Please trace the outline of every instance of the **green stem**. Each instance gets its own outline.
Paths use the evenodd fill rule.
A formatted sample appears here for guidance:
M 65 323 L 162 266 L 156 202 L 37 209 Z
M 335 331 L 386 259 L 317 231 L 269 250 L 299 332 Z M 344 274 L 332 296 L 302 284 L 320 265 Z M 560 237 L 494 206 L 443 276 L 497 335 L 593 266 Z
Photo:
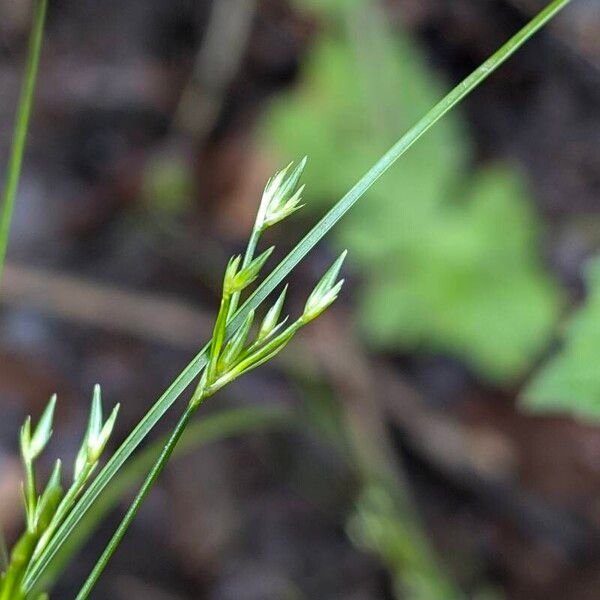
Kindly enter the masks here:
M 259 240 L 263 230 L 255 223 L 251 233 L 240 269 L 241 270 L 248 266 L 254 257 Z M 235 292 L 232 296 L 227 316 L 227 320 L 230 320 L 238 307 L 240 296 L 240 292 Z
M 120 543 L 142 504 L 166 465 L 178 442 L 198 406 L 190 403 L 180 418 L 176 426 L 143 484 L 121 523 L 111 539 L 77 596 L 75 600 L 84 600 L 88 597 L 108 563 Z
M 174 451 L 171 460 L 185 456 L 205 445 L 216 441 L 246 434 L 273 430 L 283 430 L 299 423 L 290 411 L 271 407 L 253 407 L 222 410 L 189 424 L 185 432 Z M 108 490 L 104 493 L 91 511 L 80 524 L 53 562 L 52 569 L 42 581 L 40 588 L 51 589 L 55 581 L 85 544 L 94 534 L 99 524 L 127 493 L 131 489 L 142 482 L 168 439 L 169 435 L 162 437 L 139 453 L 118 476 Z
M 224 291 L 214 328 L 210 350 L 210 356 L 207 368 L 207 379 L 210 381 L 216 376 L 218 364 L 218 360 L 220 356 L 222 347 L 226 337 L 227 315 L 228 315 L 232 296 L 228 295 Z
M 29 528 L 21 537 L 14 547 L 10 559 L 10 564 L 5 574 L 5 578 L 2 583 L 2 588 L 0 592 L 0 600 L 22 600 L 25 596 L 21 588 L 22 580 L 34 549 L 38 536 L 38 531 L 29 531 Z
M 0 217 L 0 283 L 2 278 L 9 236 L 14 210 L 16 194 L 20 177 L 26 139 L 30 118 L 33 97 L 39 64 L 45 19 L 47 8 L 47 0 L 38 0 L 35 9 L 32 31 L 30 36 L 26 72 L 21 91 L 13 135 L 13 140 L 4 188 L 2 213 Z
M 33 531 L 37 498 L 37 494 L 33 461 L 30 460 L 25 463 L 25 476 L 26 480 L 25 487 L 25 493 L 27 505 L 27 524 L 30 531 Z
M 96 464 L 87 464 L 77 479 L 69 489 L 60 503 L 52 518 L 50 523 L 40 538 L 32 557 L 33 563 L 41 554 L 52 538 L 54 534 L 65 518 L 69 513 L 93 471 Z

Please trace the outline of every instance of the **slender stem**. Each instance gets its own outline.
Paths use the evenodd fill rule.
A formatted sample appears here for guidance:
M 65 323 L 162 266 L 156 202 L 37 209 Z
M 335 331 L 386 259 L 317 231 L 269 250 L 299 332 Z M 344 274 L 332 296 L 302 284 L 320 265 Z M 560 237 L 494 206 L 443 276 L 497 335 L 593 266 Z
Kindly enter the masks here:
M 259 240 L 263 230 L 255 223 L 251 233 L 240 269 L 241 270 L 248 266 L 254 257 Z M 231 318 L 235 312 L 238 306 L 240 297 L 240 292 L 236 292 L 232 295 L 227 317 L 227 321 Z
M 13 135 L 13 140 L 4 187 L 2 213 L 0 217 L 0 283 L 2 278 L 9 236 L 14 210 L 16 194 L 19 182 L 27 132 L 29 124 L 33 97 L 39 64 L 45 19 L 47 8 L 47 0 L 38 0 L 36 5 L 32 29 L 29 41 L 29 47 L 25 77 L 22 86 Z
M 197 405 L 189 404 L 163 448 L 159 457 L 146 478 L 143 484 L 121 523 L 111 539 L 77 596 L 75 600 L 84 600 L 88 597 L 121 541 L 145 499 L 163 470 L 196 409 Z
M 93 471 L 95 467 L 95 463 L 88 463 L 75 482 L 74 481 L 57 508 L 47 528 L 42 535 L 36 547 L 31 560 L 35 561 L 43 551 L 66 516 L 70 511 Z
M 37 531 L 31 531 L 27 530 L 16 543 L 12 551 L 10 558 L 10 563 L 5 573 L 0 592 L 0 600 L 22 600 L 25 596 L 22 591 L 22 582 L 24 574 L 34 548 L 38 535 Z
M 229 294 L 224 291 L 222 297 L 218 314 L 215 323 L 210 350 L 210 357 L 207 369 L 207 376 L 208 380 L 212 380 L 215 376 L 217 371 L 218 361 L 226 335 L 227 316 L 229 313 L 229 309 L 232 298 Z
M 33 461 L 29 459 L 25 466 L 25 473 L 26 481 L 25 485 L 27 506 L 27 510 L 28 528 L 33 532 L 34 526 L 34 517 L 36 508 L 37 494 Z

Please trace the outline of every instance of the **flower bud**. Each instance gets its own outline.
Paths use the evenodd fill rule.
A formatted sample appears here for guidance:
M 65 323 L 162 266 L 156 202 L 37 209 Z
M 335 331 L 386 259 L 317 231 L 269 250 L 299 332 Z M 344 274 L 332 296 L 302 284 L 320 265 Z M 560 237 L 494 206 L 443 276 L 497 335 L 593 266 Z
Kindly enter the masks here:
M 253 322 L 254 316 L 254 311 L 250 311 L 242 325 L 237 330 L 225 347 L 219 361 L 219 370 L 221 371 L 226 369 L 233 364 L 240 354 L 243 349 Z
M 52 426 L 57 398 L 54 394 L 50 399 L 32 435 L 31 430 L 31 417 L 27 418 L 21 430 L 21 449 L 24 460 L 31 462 L 35 460 L 43 451 L 52 436 Z
M 336 281 L 347 253 L 345 250 L 332 265 L 324 275 L 312 292 L 307 300 L 303 314 L 301 318 L 306 324 L 316 318 L 336 300 L 345 280 Z
M 281 313 L 288 287 L 287 285 L 286 285 L 277 300 L 269 310 L 262 322 L 255 342 L 260 343 L 266 340 L 274 334 L 283 324 L 285 320 L 278 324 L 278 321 Z
M 300 208 L 299 204 L 303 188 L 296 190 L 300 178 L 303 172 L 307 162 L 307 157 L 304 157 L 294 169 L 289 173 L 293 163 L 291 163 L 284 169 L 273 176 L 268 182 L 265 188 L 257 216 L 256 227 L 262 229 L 269 227 L 285 218 Z
M 235 272 L 239 263 L 238 257 L 229 263 L 227 270 L 224 285 L 224 294 L 229 295 L 242 291 L 255 280 L 266 261 L 275 247 L 271 247 L 260 255 L 252 260 L 249 264 L 238 272 Z
M 85 470 L 86 466 L 94 465 L 99 459 L 105 447 L 112 432 L 119 411 L 120 405 L 116 405 L 106 422 L 103 425 L 103 415 L 101 395 L 101 389 L 99 385 L 95 385 L 93 395 L 87 430 L 76 458 L 74 469 L 74 480 L 77 480 Z

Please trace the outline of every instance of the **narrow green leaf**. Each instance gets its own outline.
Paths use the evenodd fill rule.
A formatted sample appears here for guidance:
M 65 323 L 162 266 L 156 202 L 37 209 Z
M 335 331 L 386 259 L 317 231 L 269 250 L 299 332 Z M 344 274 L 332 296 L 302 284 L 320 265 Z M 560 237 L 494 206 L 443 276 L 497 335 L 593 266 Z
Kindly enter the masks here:
M 332 228 L 343 216 L 390 167 L 420 138 L 448 112 L 488 77 L 530 38 L 572 0 L 554 0 L 477 69 L 451 91 L 406 133 L 308 233 L 265 279 L 255 291 L 237 311 L 229 323 L 227 330 L 229 336 L 239 328 L 250 311 L 257 308 L 289 274 L 293 269 Z M 206 345 L 194 358 L 146 414 L 112 457 L 77 503 L 52 540 L 27 574 L 25 581 L 25 590 L 30 591 L 40 577 L 50 561 L 102 491 L 170 407 L 199 374 L 207 362 L 209 345 Z
M 90 510 L 54 560 L 42 582 L 42 589 L 50 589 L 56 580 L 103 520 L 118 504 L 134 485 L 140 481 L 148 471 L 167 441 L 167 437 L 163 436 L 141 452 L 125 466 Z M 185 457 L 200 447 L 216 441 L 249 433 L 254 433 L 298 425 L 298 420 L 291 418 L 292 414 L 285 410 L 273 407 L 252 407 L 248 408 L 232 408 L 208 415 L 190 425 L 184 434 L 174 453 L 173 458 Z
M 47 6 L 47 0 L 37 0 L 35 8 L 32 28 L 29 41 L 29 47 L 25 77 L 22 86 L 13 134 L 13 140 L 4 187 L 3 202 L 0 218 L 0 282 L 1 284 L 9 237 L 25 146 L 39 64 Z

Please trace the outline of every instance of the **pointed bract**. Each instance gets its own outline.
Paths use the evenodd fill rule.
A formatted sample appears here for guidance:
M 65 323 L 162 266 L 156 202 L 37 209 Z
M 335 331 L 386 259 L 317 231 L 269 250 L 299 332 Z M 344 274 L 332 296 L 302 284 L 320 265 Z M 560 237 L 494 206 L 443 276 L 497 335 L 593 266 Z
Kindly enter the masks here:
M 274 201 L 289 170 L 293 163 L 289 163 L 285 168 L 277 172 L 271 177 L 268 180 L 263 193 L 257 214 L 256 227 L 263 228 L 265 216 L 270 206 Z
M 39 456 L 42 452 L 50 439 L 52 435 L 52 428 L 53 420 L 57 397 L 54 394 L 49 401 L 31 438 L 30 447 L 30 457 L 32 461 Z
M 105 423 L 103 423 L 103 416 L 100 385 L 95 385 L 87 430 L 77 455 L 74 467 L 74 481 L 78 480 L 87 467 L 93 466 L 99 459 L 111 435 L 118 413 L 120 405 L 116 405 Z
M 62 461 L 59 459 L 57 459 L 54 467 L 50 477 L 47 484 L 47 488 L 51 486 L 61 486 L 62 468 Z
M 323 313 L 337 298 L 345 280 L 341 279 L 329 290 L 322 296 L 319 304 L 313 307 L 310 312 L 305 311 L 303 317 L 306 323 L 312 321 Z
M 97 383 L 94 387 L 92 403 L 90 413 L 87 437 L 87 445 L 90 450 L 96 447 L 101 433 L 103 422 L 103 415 L 101 391 L 101 388 Z
M 347 253 L 346 249 L 332 265 L 323 276 L 307 300 L 302 318 L 307 322 L 311 321 L 322 313 L 336 299 L 343 284 L 343 280 L 336 282 L 338 276 Z
M 220 371 L 231 366 L 238 357 L 243 349 L 254 319 L 254 311 L 250 311 L 245 320 L 232 337 L 223 350 L 219 363 L 219 369 Z
M 93 458 L 96 462 L 100 458 L 113 431 L 114 427 L 120 408 L 120 404 L 116 404 L 108 419 L 104 424 L 98 437 L 96 445 L 93 449 Z
M 77 454 L 76 459 L 74 465 L 73 480 L 77 481 L 83 472 L 88 461 L 89 450 L 87 442 L 87 434 L 83 440 L 79 450 Z
M 61 461 L 57 460 L 50 478 L 43 493 L 40 498 L 36 508 L 35 521 L 36 528 L 43 530 L 48 526 L 63 495 L 61 480 Z
M 234 284 L 234 279 L 238 271 L 241 260 L 241 255 L 237 255 L 230 258 L 226 268 L 224 277 L 223 288 L 224 294 L 229 294 L 234 293 L 231 291 Z
M 268 341 L 266 344 L 259 348 L 239 363 L 236 367 L 236 377 L 241 375 L 263 364 L 269 360 L 282 350 L 292 338 L 301 326 L 301 324 L 297 322 L 288 327 L 288 328 L 277 336 Z
M 288 285 L 286 285 L 276 301 L 267 313 L 261 324 L 257 337 L 256 342 L 259 343 L 269 338 L 284 322 L 278 324 L 278 322 L 286 296 Z
M 62 464 L 59 458 L 55 463 L 54 468 L 45 489 L 38 502 L 36 513 L 36 519 L 39 519 L 40 514 L 45 510 L 52 497 L 56 494 L 56 490 L 60 490 L 62 494 L 61 480 L 62 472 Z
M 285 182 L 281 187 L 281 192 L 283 196 L 290 195 L 294 192 L 305 169 L 306 165 L 308 161 L 308 156 L 305 155 L 299 162 Z
M 304 157 L 290 173 L 293 162 L 284 169 L 275 174 L 267 183 L 260 205 L 257 217 L 256 227 L 263 229 L 271 226 L 285 218 L 300 208 L 299 203 L 303 187 L 296 192 L 296 189 L 307 162 L 307 157 Z
M 269 206 L 265 216 L 265 220 L 264 221 L 265 227 L 270 227 L 283 220 L 304 206 L 303 204 L 298 204 L 300 203 L 305 186 L 303 185 L 295 192 L 291 198 L 281 205 L 273 206 Z
M 25 462 L 31 462 L 30 454 L 31 436 L 31 418 L 29 415 L 25 420 L 25 421 L 20 431 L 20 444 L 22 457 Z
M 224 292 L 230 294 L 243 291 L 245 288 L 257 278 L 260 271 L 275 247 L 271 247 L 252 260 L 248 265 L 233 276 Z

